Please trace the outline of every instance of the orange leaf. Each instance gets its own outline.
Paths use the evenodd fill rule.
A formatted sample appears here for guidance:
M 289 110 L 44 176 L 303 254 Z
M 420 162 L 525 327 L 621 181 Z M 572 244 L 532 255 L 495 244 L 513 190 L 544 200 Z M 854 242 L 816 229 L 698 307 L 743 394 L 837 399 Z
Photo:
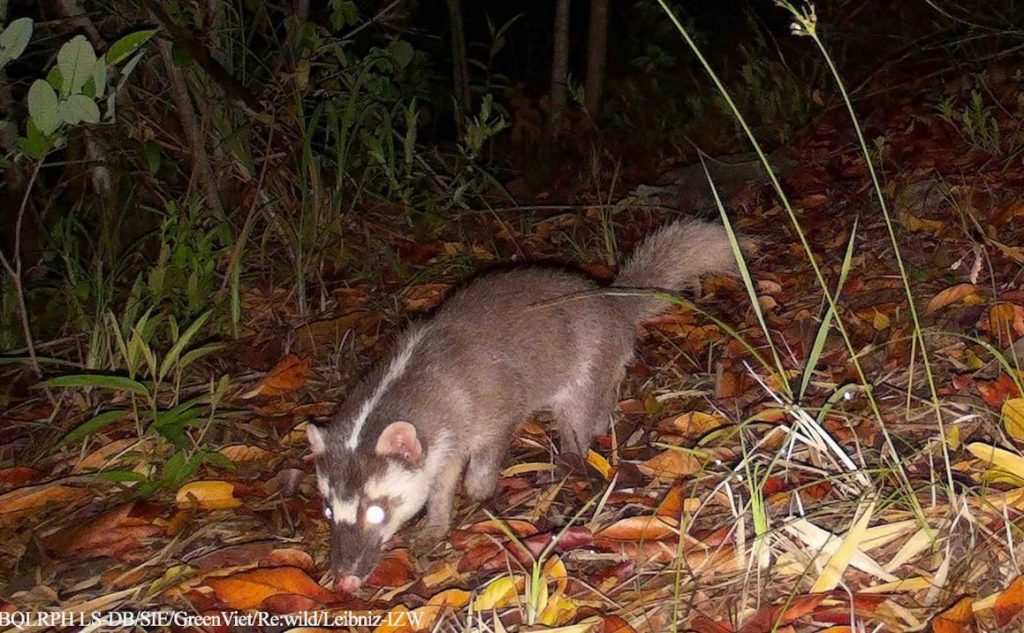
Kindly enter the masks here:
M 978 290 L 978 286 L 968 283 L 961 283 L 942 290 L 929 301 L 926 308 L 926 314 L 931 314 L 962 299 Z
M 245 393 L 241 398 L 250 398 L 258 396 L 279 396 L 293 391 L 304 385 L 309 368 L 307 361 L 294 354 L 290 354 L 276 364 L 252 391 Z
M 59 485 L 52 482 L 32 486 L 24 486 L 10 491 L 0 496 L 0 527 L 12 527 L 24 519 L 26 514 L 39 509 L 50 503 L 60 504 L 65 511 L 69 503 L 89 495 L 89 490 L 63 485 Z
M 668 449 L 654 457 L 637 465 L 640 471 L 650 476 L 668 478 L 674 478 L 693 474 L 699 472 L 701 468 L 701 462 L 691 454 L 681 450 Z
M 998 595 L 992 608 L 997 624 L 1001 627 L 1006 625 L 1018 615 L 1024 608 L 1024 576 L 1018 576 L 1009 586 Z
M 964 596 L 948 609 L 936 616 L 932 622 L 932 629 L 934 633 L 974 633 L 977 629 L 972 607 L 972 599 L 968 596 Z
M 284 594 L 297 594 L 317 599 L 321 602 L 328 602 L 334 599 L 334 594 L 321 587 L 303 571 L 294 567 L 278 567 L 274 568 L 256 568 L 225 577 L 206 578 L 204 584 L 212 588 L 220 601 L 231 608 L 240 609 L 254 609 L 269 597 Z
M 197 507 L 210 510 L 233 508 L 241 504 L 241 500 L 234 497 L 234 485 L 225 481 L 196 481 L 183 485 L 176 494 L 176 502 L 179 508 Z

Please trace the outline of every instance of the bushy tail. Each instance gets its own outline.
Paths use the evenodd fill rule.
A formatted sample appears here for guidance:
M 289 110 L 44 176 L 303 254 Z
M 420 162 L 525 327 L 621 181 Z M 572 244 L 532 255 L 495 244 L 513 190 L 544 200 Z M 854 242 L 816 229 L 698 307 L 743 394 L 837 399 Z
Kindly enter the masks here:
M 617 287 L 644 288 L 668 291 L 677 291 L 693 286 L 701 275 L 735 273 L 737 269 L 736 262 L 727 233 L 722 225 L 692 220 L 685 220 L 669 224 L 648 236 L 641 242 L 612 284 Z M 629 298 L 629 311 L 638 323 L 669 309 L 670 304 L 663 299 L 653 296 L 637 296 Z

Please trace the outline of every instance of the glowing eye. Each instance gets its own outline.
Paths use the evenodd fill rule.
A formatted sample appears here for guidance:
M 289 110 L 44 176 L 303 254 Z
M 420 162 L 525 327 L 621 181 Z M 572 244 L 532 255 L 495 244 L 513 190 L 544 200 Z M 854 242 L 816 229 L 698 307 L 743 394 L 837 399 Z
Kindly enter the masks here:
M 324 506 L 323 511 L 323 513 L 325 517 L 329 521 L 333 519 L 333 514 L 331 508 L 327 506 Z
M 374 505 L 370 505 L 366 510 L 365 516 L 368 523 L 373 524 L 379 524 L 383 522 L 385 518 L 385 512 L 380 506 Z

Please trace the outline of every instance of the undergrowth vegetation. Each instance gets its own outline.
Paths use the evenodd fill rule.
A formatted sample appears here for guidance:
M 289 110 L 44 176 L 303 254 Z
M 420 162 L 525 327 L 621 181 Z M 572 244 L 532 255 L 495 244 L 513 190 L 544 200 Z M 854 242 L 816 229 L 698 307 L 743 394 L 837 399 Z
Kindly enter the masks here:
M 1024 458 L 1003 447 L 1024 442 L 1021 360 L 1014 339 L 1024 335 L 1024 296 L 1014 286 L 1024 254 L 1016 243 L 1019 200 L 1006 200 L 1024 149 L 1024 82 L 976 46 L 983 33 L 1001 43 L 1022 31 L 982 24 L 1005 16 L 986 7 L 922 35 L 905 6 L 874 20 L 902 19 L 910 52 L 954 51 L 978 62 L 969 71 L 944 69 L 925 97 L 905 98 L 880 79 L 859 33 L 836 33 L 811 5 L 740 3 L 734 15 L 658 0 L 630 5 L 599 111 L 572 74 L 566 79 L 572 99 L 562 127 L 549 125 L 548 81 L 522 81 L 508 59 L 537 26 L 527 11 L 486 19 L 486 36 L 467 42 L 467 104 L 453 98 L 447 45 L 405 4 L 332 0 L 322 6 L 130 1 L 56 17 L 15 4 L 25 15 L 0 21 L 0 401 L 5 410 L 38 407 L 46 412 L 0 454 L 0 467 L 62 456 L 69 462 L 112 447 L 85 475 L 132 501 L 178 491 L 176 504 L 190 512 L 200 477 L 228 477 L 251 443 L 271 441 L 285 456 L 274 467 L 302 481 L 300 424 L 325 415 L 327 396 L 298 405 L 282 395 L 329 392 L 332 401 L 409 313 L 427 312 L 473 270 L 539 259 L 582 264 L 590 274 L 608 280 L 628 241 L 680 207 L 690 192 L 653 184 L 673 170 L 697 167 L 697 183 L 726 225 L 739 268 L 739 283 L 718 289 L 737 303 L 724 315 L 675 296 L 663 297 L 683 309 L 651 327 L 676 334 L 670 346 L 698 387 L 676 374 L 655 389 L 643 358 L 629 371 L 643 393 L 620 403 L 619 413 L 667 417 L 591 451 L 587 463 L 603 478 L 597 488 L 567 479 L 546 488 L 536 507 L 555 508 L 548 541 L 530 541 L 536 529 L 482 510 L 520 553 L 521 574 L 496 566 L 506 594 L 523 597 L 521 622 L 564 625 L 570 618 L 561 540 L 639 533 L 633 558 L 655 541 L 659 606 L 669 605 L 672 622 L 700 622 L 681 595 L 718 564 L 730 574 L 714 630 L 772 630 L 790 623 L 789 603 L 845 605 L 849 569 L 859 569 L 857 589 L 918 596 L 879 617 L 888 625 L 923 626 L 939 604 L 980 585 L 978 568 L 951 573 L 959 520 L 998 541 L 999 586 L 982 586 L 989 597 L 1019 576 L 1017 508 Z M 761 191 L 716 181 L 708 156 L 753 150 Z M 534 459 L 508 479 L 555 469 L 550 442 L 532 439 L 517 447 Z M 621 591 L 641 576 L 632 565 L 606 575 L 599 591 Z M 806 164 L 783 174 L 774 157 L 792 144 Z M 950 143 L 909 168 L 921 137 Z M 865 555 L 903 538 L 885 568 Z M 984 178 L 953 186 L 946 180 L 976 164 Z M 648 617 L 643 598 L 629 603 L 634 623 Z M 231 492 L 205 509 L 225 509 L 242 503 Z M 941 193 L 914 207 L 921 182 Z M 287 504 L 283 484 L 258 502 Z M 509 486 L 505 493 L 530 494 L 550 483 Z M 960 320 L 935 324 L 943 309 L 963 309 Z M 996 597 L 967 602 L 967 610 L 988 610 Z M 855 65 L 867 79 L 855 85 L 842 69 Z M 295 529 L 290 513 L 274 516 L 278 529 Z M 735 610 L 735 587 L 756 597 Z M 981 394 L 966 405 L 953 395 L 974 388 Z

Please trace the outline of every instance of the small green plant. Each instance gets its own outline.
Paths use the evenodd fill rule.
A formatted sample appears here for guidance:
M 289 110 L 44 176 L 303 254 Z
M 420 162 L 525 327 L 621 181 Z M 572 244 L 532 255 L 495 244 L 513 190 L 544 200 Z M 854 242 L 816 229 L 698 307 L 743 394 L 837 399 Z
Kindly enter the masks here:
M 994 108 L 986 102 L 979 90 L 972 88 L 969 100 L 961 106 L 957 105 L 952 97 L 947 97 L 936 106 L 939 117 L 953 127 L 964 141 L 977 150 L 997 155 L 1012 153 L 1013 148 L 1008 146 L 1001 132 L 999 122 L 994 114 Z
M 116 343 L 117 362 L 124 375 L 101 373 L 76 373 L 48 379 L 38 384 L 38 388 L 76 388 L 124 394 L 127 402 L 104 411 L 78 425 L 59 440 L 57 448 L 85 439 L 112 424 L 126 418 L 134 420 L 139 436 L 154 435 L 173 447 L 174 453 L 161 471 L 148 477 L 132 471 L 116 471 L 103 475 L 114 480 L 143 482 L 135 491 L 143 496 L 182 481 L 197 467 L 206 461 L 223 462 L 216 454 L 198 448 L 199 442 L 190 433 L 190 429 L 210 424 L 229 385 L 227 376 L 211 383 L 207 393 L 181 401 L 181 383 L 183 371 L 198 360 L 222 347 L 218 342 L 192 346 L 212 313 L 205 312 L 181 331 L 175 318 L 154 315 L 148 310 L 132 324 L 121 323 L 113 314 L 108 313 L 108 326 Z M 155 348 L 161 329 L 169 342 L 169 347 L 160 354 Z
M 155 34 L 155 29 L 132 33 L 115 42 L 103 56 L 98 57 L 89 41 L 82 35 L 76 36 L 63 45 L 57 55 L 57 62 L 44 79 L 37 79 L 30 87 L 26 98 L 29 115 L 25 135 L 20 144 L 21 151 L 30 158 L 41 159 L 53 148 L 61 146 L 65 141 L 63 133 L 69 128 L 82 123 L 99 124 L 101 116 L 99 102 L 105 98 L 106 120 L 112 120 L 115 112 L 116 88 L 108 93 L 107 79 L 109 69 L 128 59 L 121 71 L 122 84 L 140 60 L 139 48 Z

